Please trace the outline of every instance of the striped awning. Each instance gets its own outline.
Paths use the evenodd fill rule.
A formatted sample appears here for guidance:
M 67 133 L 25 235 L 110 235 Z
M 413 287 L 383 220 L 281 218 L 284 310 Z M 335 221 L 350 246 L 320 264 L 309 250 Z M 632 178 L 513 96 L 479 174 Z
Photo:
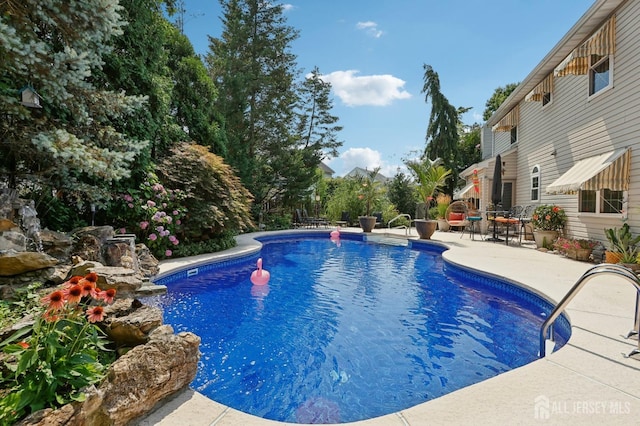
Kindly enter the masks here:
M 495 125 L 491 128 L 493 132 L 507 132 L 517 126 L 519 121 L 519 103 L 508 113 Z
M 568 75 L 583 75 L 588 73 L 591 64 L 590 62 L 591 56 L 596 56 L 598 59 L 615 53 L 615 41 L 616 35 L 615 14 L 588 39 L 581 45 L 575 49 L 555 68 L 554 72 L 555 76 L 560 77 Z
M 454 191 L 454 199 L 458 200 L 461 199 L 466 199 L 470 198 L 477 197 L 477 193 L 474 190 L 474 184 L 469 182 L 466 186 L 459 190 Z
M 630 148 L 622 148 L 617 150 L 584 159 L 579 161 L 559 178 L 546 188 L 547 194 L 561 194 L 574 193 L 580 190 L 593 190 L 608 189 L 616 191 L 628 190 L 630 175 Z
M 534 101 L 538 102 L 543 100 L 545 93 L 553 93 L 554 77 L 553 73 L 550 73 L 525 97 L 525 101 Z

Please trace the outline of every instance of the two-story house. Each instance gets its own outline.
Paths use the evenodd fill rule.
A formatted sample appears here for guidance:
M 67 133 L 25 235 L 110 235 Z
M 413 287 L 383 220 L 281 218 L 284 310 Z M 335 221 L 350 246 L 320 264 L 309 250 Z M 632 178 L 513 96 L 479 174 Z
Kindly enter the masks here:
M 637 233 L 640 229 L 640 46 L 640 1 L 626 0 L 597 0 L 580 19 L 519 85 L 485 124 L 482 136 L 483 161 L 468 168 L 462 174 L 469 184 L 456 194 L 462 198 L 469 196 L 474 172 L 480 184 L 480 209 L 486 208 L 491 199 L 491 186 L 496 158 L 500 154 L 503 169 L 503 209 L 513 205 L 554 204 L 565 208 L 569 217 L 566 232 L 572 236 L 606 241 L 603 229 L 618 226 L 626 220 Z

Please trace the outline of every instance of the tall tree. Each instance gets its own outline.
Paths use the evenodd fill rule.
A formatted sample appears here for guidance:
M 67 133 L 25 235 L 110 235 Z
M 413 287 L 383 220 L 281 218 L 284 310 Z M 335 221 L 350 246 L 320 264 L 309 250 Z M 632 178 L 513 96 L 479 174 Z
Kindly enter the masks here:
M 493 94 L 487 101 L 485 105 L 486 106 L 485 110 L 483 114 L 483 118 L 486 122 L 492 115 L 520 83 L 510 83 L 504 87 L 500 87 L 496 88 Z
M 272 189 L 284 187 L 290 181 L 287 172 L 302 166 L 301 159 L 294 149 L 298 141 L 291 133 L 294 117 L 293 110 L 296 100 L 296 95 L 294 82 L 296 71 L 295 55 L 290 52 L 290 45 L 298 36 L 298 31 L 287 25 L 282 5 L 260 0 L 221 0 L 224 28 L 220 38 L 209 38 L 210 45 L 206 60 L 210 73 L 220 92 L 215 105 L 224 118 L 228 140 L 227 161 L 237 170 L 242 181 L 254 196 L 257 206 L 274 195 Z
M 75 191 L 77 203 L 82 204 L 91 200 L 95 183 L 120 179 L 129 175 L 132 162 L 147 144 L 131 138 L 112 124 L 124 119 L 142 108 L 145 98 L 140 96 L 128 96 L 119 91 L 103 90 L 93 84 L 90 77 L 102 66 L 103 57 L 111 51 L 111 38 L 122 34 L 122 9 L 114 0 L 98 0 L 91 2 L 60 2 L 52 0 L 4 0 L 0 5 L 0 112 L 0 179 L 10 186 L 20 186 L 20 182 L 28 177 L 29 182 L 49 193 L 56 191 L 60 193 Z M 42 109 L 29 109 L 20 102 L 20 88 L 34 88 L 42 97 Z M 86 183 L 84 190 L 79 183 Z
M 425 95 L 425 102 L 431 101 L 431 109 L 426 136 L 427 144 L 425 150 L 425 156 L 431 160 L 442 159 L 445 168 L 452 170 L 456 176 L 447 183 L 447 193 L 452 193 L 457 178 L 456 165 L 458 158 L 459 126 L 461 113 L 467 112 L 469 108 L 455 108 L 441 92 L 439 77 L 430 65 L 424 64 L 424 85 L 422 91 Z

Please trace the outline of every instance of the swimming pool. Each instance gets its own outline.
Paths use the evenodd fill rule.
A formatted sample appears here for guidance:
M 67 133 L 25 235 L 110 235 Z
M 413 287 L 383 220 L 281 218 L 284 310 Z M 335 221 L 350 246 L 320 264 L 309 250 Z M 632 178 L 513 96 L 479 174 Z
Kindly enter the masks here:
M 364 243 L 362 234 L 342 236 L 340 247 L 330 241 L 327 233 L 262 239 L 264 245 L 260 255 L 272 278 L 267 286 L 252 286 L 249 278 L 258 255 L 198 268 L 198 273 L 184 271 L 159 280 L 169 288 L 169 295 L 145 300 L 163 307 L 166 321 L 178 331 L 189 330 L 202 337 L 200 367 L 192 387 L 212 399 L 236 409 L 268 419 L 303 423 L 346 422 L 370 418 L 401 410 L 528 363 L 537 358 L 539 328 L 552 306 L 536 295 L 490 276 L 477 274 L 442 261 L 440 246 L 421 242 L 412 243 L 414 248 Z M 564 344 L 570 333 L 566 320 L 555 326 L 559 345 Z

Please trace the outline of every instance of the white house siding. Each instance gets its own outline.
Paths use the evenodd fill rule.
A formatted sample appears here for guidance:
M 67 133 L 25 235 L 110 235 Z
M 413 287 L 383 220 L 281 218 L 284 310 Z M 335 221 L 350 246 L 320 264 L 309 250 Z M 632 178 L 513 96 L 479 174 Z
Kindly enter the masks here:
M 628 1 L 616 12 L 617 44 L 613 62 L 613 88 L 588 99 L 588 75 L 555 77 L 552 103 L 543 107 L 541 102 L 520 102 L 520 120 L 518 128 L 518 174 L 516 198 L 518 204 L 530 204 L 530 174 L 534 165 L 540 165 L 541 193 L 541 203 L 558 205 L 566 209 L 569 219 L 567 230 L 572 236 L 605 240 L 603 228 L 622 225 L 622 218 L 578 214 L 578 195 L 545 195 L 545 188 L 581 159 L 626 146 L 632 147 L 631 168 L 631 182 L 628 195 L 629 207 L 628 222 L 636 234 L 640 231 L 640 76 L 640 1 Z

